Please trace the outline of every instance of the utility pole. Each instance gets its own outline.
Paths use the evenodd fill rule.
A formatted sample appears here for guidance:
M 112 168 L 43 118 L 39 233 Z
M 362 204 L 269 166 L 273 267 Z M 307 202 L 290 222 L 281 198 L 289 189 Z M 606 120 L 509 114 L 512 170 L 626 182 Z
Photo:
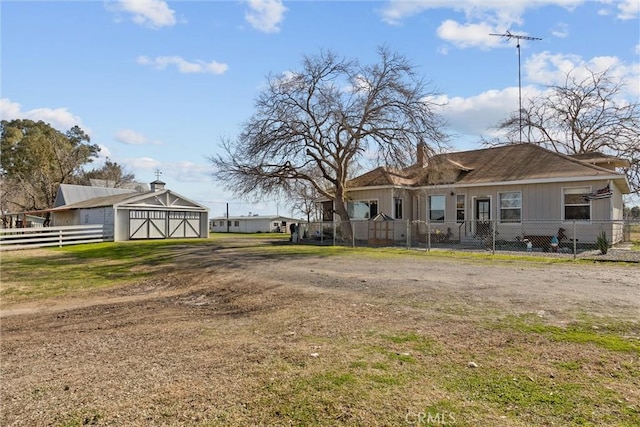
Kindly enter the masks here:
M 507 32 L 502 34 L 491 33 L 488 35 L 503 37 L 508 39 L 506 40 L 516 39 L 517 43 L 518 61 L 518 71 L 519 105 L 519 135 L 520 143 L 522 143 L 522 106 L 521 83 L 521 59 L 520 44 L 520 40 L 543 40 L 540 38 L 534 37 L 514 34 L 509 31 L 505 31 Z

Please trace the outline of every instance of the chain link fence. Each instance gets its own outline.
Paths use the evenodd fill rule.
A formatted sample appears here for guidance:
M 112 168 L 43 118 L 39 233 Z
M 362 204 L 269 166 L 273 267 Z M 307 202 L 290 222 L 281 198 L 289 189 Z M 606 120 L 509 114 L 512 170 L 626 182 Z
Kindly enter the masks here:
M 299 242 L 304 243 L 327 245 L 338 245 L 356 247 L 399 247 L 427 249 L 440 248 L 463 250 L 506 251 L 562 253 L 576 255 L 583 252 L 599 249 L 598 245 L 604 242 L 609 246 L 631 241 L 633 232 L 637 233 L 636 239 L 640 238 L 640 220 L 604 221 L 531 221 L 507 222 L 496 220 L 483 221 L 435 222 L 384 219 L 379 221 L 373 220 L 354 220 L 347 222 L 313 222 L 300 224 Z

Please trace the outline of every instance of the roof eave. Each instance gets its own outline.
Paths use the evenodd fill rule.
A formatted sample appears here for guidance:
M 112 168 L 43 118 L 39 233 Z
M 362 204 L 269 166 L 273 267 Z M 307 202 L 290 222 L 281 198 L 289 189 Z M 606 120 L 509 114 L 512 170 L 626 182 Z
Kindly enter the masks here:
M 411 187 L 415 189 L 452 188 L 482 187 L 487 186 L 527 185 L 528 184 L 544 184 L 570 182 L 582 182 L 598 180 L 613 180 L 618 184 L 624 194 L 630 193 L 630 186 L 626 176 L 618 174 L 613 174 L 611 175 L 593 176 L 571 177 L 542 178 L 538 179 L 513 180 L 509 181 L 493 181 L 470 183 L 463 183 L 426 185 Z

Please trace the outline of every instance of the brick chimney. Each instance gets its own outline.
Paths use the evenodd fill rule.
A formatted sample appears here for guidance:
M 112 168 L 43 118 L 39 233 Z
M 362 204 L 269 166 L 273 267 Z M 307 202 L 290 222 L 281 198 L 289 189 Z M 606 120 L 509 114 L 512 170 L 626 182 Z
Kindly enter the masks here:
M 156 180 L 150 183 L 151 192 L 156 192 L 162 190 L 164 190 L 165 185 L 166 184 L 158 179 L 156 179 Z

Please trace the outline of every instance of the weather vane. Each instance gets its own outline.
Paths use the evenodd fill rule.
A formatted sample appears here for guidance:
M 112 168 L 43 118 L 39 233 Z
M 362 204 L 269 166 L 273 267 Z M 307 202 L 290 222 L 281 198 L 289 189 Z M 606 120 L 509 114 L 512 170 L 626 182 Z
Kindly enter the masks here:
M 158 181 L 160 177 L 161 174 L 162 176 L 162 172 L 158 169 L 157 168 L 155 172 L 156 178 Z
M 519 108 L 519 130 L 520 142 L 522 142 L 522 106 L 521 83 L 521 61 L 520 44 L 520 40 L 542 40 L 541 38 L 522 35 L 514 34 L 507 30 L 505 33 L 501 34 L 493 33 L 488 34 L 492 36 L 497 36 L 507 38 L 507 40 L 516 39 L 517 43 L 516 47 L 518 52 L 518 68 Z

